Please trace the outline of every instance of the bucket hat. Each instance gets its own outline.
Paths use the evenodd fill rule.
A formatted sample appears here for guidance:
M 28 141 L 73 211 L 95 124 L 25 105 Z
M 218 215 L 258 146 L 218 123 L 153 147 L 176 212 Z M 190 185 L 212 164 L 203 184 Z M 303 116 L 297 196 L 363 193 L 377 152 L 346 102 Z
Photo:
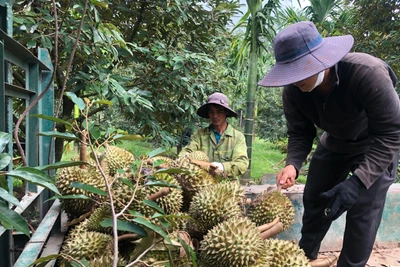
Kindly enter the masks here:
M 274 52 L 276 63 L 266 75 L 257 85 L 268 87 L 277 87 L 292 84 L 310 77 L 317 74 L 322 71 L 331 67 L 341 60 L 350 50 L 354 42 L 354 38 L 350 35 L 322 38 L 315 26 L 311 21 L 302 21 L 289 26 L 277 34 L 274 40 Z
M 228 103 L 228 99 L 227 96 L 221 93 L 217 92 L 210 95 L 206 104 L 202 105 L 197 111 L 197 113 L 200 117 L 205 118 L 209 118 L 208 112 L 209 110 L 208 106 L 212 104 L 221 106 L 225 108 L 228 112 L 227 117 L 237 117 L 237 113 L 230 108 Z

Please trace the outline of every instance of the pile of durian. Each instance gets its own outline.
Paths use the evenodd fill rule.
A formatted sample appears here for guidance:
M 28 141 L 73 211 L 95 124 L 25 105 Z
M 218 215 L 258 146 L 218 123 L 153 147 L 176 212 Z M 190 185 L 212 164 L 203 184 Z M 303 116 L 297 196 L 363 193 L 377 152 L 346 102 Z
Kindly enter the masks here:
M 160 266 L 241 267 L 247 266 L 278 267 L 310 266 L 302 250 L 294 242 L 276 239 L 276 235 L 290 227 L 294 219 L 294 208 L 289 198 L 277 191 L 265 192 L 253 200 L 246 199 L 243 188 L 238 181 L 230 181 L 211 167 L 207 155 L 199 151 L 193 152 L 178 158 L 159 156 L 151 158 L 139 158 L 125 149 L 108 145 L 101 154 L 88 159 L 85 168 L 77 167 L 68 167 L 58 171 L 56 185 L 62 195 L 83 194 L 91 199 L 60 199 L 62 208 L 68 217 L 70 227 L 61 249 L 58 266 L 71 266 L 74 260 L 85 260 L 89 266 L 104 267 L 112 266 L 115 244 L 118 244 L 118 266 Z M 115 242 L 113 228 L 101 222 L 112 219 L 112 204 L 119 221 L 134 223 L 146 232 L 142 235 L 118 228 L 118 242 Z M 111 197 L 93 193 L 80 188 L 71 186 L 72 182 L 86 184 L 110 193 Z M 158 229 L 162 229 L 163 235 Z

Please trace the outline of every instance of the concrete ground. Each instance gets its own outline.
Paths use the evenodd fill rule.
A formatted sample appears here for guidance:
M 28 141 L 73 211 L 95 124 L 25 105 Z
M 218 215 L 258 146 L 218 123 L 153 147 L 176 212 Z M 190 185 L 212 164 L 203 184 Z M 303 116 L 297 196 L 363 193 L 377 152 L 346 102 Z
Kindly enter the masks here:
M 392 246 L 375 246 L 366 267 L 400 267 L 400 243 L 397 244 Z M 338 257 L 340 252 L 323 252 L 321 253 L 320 253 L 322 257 L 326 255 L 334 254 Z

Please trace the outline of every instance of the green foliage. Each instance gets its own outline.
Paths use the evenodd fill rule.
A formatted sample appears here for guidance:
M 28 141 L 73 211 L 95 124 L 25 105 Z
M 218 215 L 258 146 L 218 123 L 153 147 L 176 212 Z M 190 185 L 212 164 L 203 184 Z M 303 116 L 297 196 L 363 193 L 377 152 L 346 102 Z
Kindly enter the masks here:
M 272 142 L 276 142 L 283 139 L 287 137 L 286 130 L 286 120 L 284 116 L 282 100 L 282 89 L 270 88 L 263 91 L 258 101 L 259 105 L 258 106 L 255 131 L 258 137 L 265 140 Z M 262 106 L 261 103 L 265 103 Z
M 400 2 L 397 0 L 380 0 L 376 1 L 364 0 L 358 1 L 346 1 L 348 5 L 346 7 L 350 12 L 351 23 L 347 25 L 346 31 L 352 34 L 355 38 L 355 42 L 353 50 L 360 52 L 368 53 L 380 58 L 388 63 L 393 69 L 398 77 L 400 74 L 400 52 L 398 48 L 398 44 L 400 39 L 400 15 L 399 11 L 400 7 Z
M 33 2 L 17 1 L 14 5 L 14 37 L 23 44 L 33 48 L 39 45 L 55 52 L 55 33 L 58 29 L 58 57 L 57 75 L 55 81 L 55 87 L 61 88 L 66 83 L 65 92 L 72 92 L 78 97 L 100 100 L 88 116 L 94 116 L 92 120 L 106 127 L 111 126 L 158 139 L 162 145 L 177 145 L 181 132 L 199 122 L 195 112 L 211 92 L 224 91 L 233 86 L 231 78 L 225 76 L 222 66 L 229 41 L 228 25 L 233 14 L 239 12 L 237 1 L 206 0 L 201 3 L 195 0 L 175 1 L 113 1 L 106 4 L 98 1 L 90 1 L 85 15 L 84 1 L 74 1 L 72 5 L 65 2 L 57 4 L 58 25 L 56 24 L 54 13 L 47 0 L 40 0 Z M 73 99 L 64 98 L 61 118 L 67 121 L 73 118 Z M 65 125 L 57 124 L 57 132 L 65 132 Z M 110 101 L 113 105 L 111 109 L 101 101 Z M 76 43 L 77 34 L 81 28 L 80 43 Z M 68 62 L 74 62 L 69 69 Z M 69 70 L 69 77 L 64 76 Z M 81 20 L 83 24 L 80 29 Z

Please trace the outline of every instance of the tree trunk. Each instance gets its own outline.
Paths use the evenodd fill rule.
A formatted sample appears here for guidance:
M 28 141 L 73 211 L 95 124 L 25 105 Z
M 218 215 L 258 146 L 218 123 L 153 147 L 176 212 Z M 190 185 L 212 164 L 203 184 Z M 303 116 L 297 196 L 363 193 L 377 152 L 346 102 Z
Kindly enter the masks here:
M 249 72 L 247 86 L 248 90 L 247 95 L 247 100 L 246 115 L 244 121 L 245 128 L 244 133 L 246 141 L 248 157 L 249 159 L 249 166 L 243 178 L 250 178 L 251 176 L 252 149 L 254 122 L 255 96 L 257 85 L 257 64 L 258 60 L 257 49 L 257 38 L 255 18 L 255 13 L 252 12 L 251 29 L 250 59 L 249 60 Z

